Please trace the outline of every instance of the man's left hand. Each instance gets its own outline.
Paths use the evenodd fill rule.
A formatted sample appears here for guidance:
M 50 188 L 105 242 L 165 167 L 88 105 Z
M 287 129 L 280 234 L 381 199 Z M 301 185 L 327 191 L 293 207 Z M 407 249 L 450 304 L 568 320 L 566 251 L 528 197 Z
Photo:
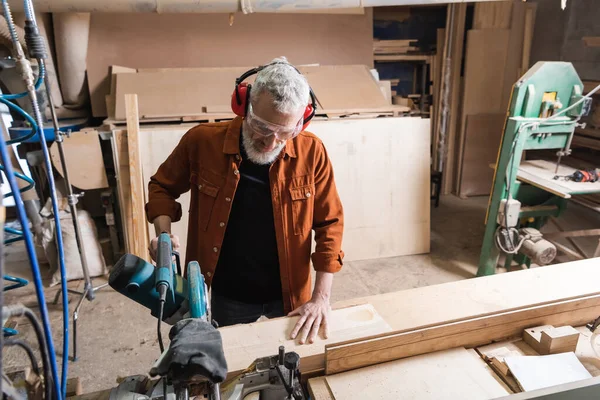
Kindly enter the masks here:
M 318 333 L 320 327 L 323 326 L 323 335 L 326 340 L 329 334 L 328 329 L 328 320 L 330 312 L 330 308 L 329 299 L 318 295 L 303 305 L 288 314 L 288 316 L 300 316 L 291 334 L 291 339 L 295 339 L 299 336 L 299 343 L 304 344 L 308 338 L 308 343 L 313 343 Z

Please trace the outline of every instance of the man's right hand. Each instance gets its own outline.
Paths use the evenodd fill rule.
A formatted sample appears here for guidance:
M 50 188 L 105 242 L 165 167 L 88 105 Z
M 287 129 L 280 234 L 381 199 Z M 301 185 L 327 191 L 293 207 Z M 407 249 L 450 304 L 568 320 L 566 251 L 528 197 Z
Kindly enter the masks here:
M 156 261 L 157 253 L 158 241 L 158 237 L 155 237 L 155 238 L 151 240 L 148 250 L 153 261 Z M 170 236 L 172 243 L 172 247 L 174 251 L 178 250 L 180 246 L 179 237 L 176 235 L 170 234 Z

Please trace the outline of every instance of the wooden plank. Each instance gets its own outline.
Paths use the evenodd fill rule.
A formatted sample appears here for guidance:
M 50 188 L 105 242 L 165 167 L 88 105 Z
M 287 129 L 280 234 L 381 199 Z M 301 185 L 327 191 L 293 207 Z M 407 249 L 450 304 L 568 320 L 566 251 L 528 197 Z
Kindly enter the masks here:
M 111 141 L 113 153 L 113 161 L 115 166 L 119 207 L 124 238 L 125 251 L 131 253 L 134 251 L 133 238 L 132 234 L 133 230 L 132 221 L 131 192 L 128 145 L 127 144 L 127 132 L 124 130 L 114 130 Z
M 335 400 L 327 383 L 326 378 L 322 376 L 322 377 L 313 378 L 308 380 L 308 389 L 310 396 L 311 400 Z
M 134 68 L 194 67 L 238 67 L 262 65 L 277 56 L 284 55 L 296 65 L 318 63 L 322 65 L 363 64 L 372 67 L 373 14 L 370 8 L 366 8 L 363 15 L 270 14 L 258 13 L 236 17 L 232 27 L 228 22 L 228 14 L 153 13 L 95 13 L 91 16 L 87 62 L 87 71 L 93 116 L 106 116 L 105 97 L 110 88 L 109 65 L 121 65 Z M 261 43 L 261 47 L 246 55 L 247 43 Z M 225 94 L 230 95 L 234 85 L 232 80 Z M 166 57 L 167 53 L 185 55 L 180 57 Z M 162 34 L 156 35 L 158 29 Z
M 487 168 L 488 165 L 496 160 L 504 128 L 506 117 L 505 113 L 497 113 L 495 114 L 484 114 L 468 115 L 466 118 L 465 141 L 464 141 L 462 162 L 460 166 L 458 184 L 458 196 L 465 197 L 483 195 L 489 195 L 494 177 L 494 170 Z
M 309 129 L 323 141 L 336 173 L 336 184 L 345 212 L 344 248 L 346 261 L 425 253 L 429 252 L 430 240 L 429 163 L 430 146 L 429 119 L 413 118 L 372 118 L 357 120 L 340 119 L 336 120 L 313 121 Z M 188 128 L 177 127 L 143 128 L 140 137 L 144 183 L 148 181 L 175 147 Z M 187 217 L 172 225 L 173 233 L 182 238 L 187 237 Z M 190 195 L 188 191 L 178 199 L 184 211 L 189 208 Z M 181 243 L 180 253 L 185 254 L 186 243 Z M 379 154 L 378 159 L 373 159 L 372 154 Z M 407 191 L 411 191 L 411 196 L 404 196 Z
M 83 394 L 83 391 L 81 381 L 79 377 L 74 377 L 76 378 L 69 378 L 67 381 L 66 393 L 66 397 L 78 396 Z
M 452 53 L 450 55 L 450 71 L 451 76 L 450 89 L 450 100 L 449 104 L 450 108 L 448 126 L 446 141 L 447 145 L 445 155 L 446 159 L 443 173 L 442 192 L 447 195 L 454 190 L 455 170 L 455 162 L 456 142 L 460 127 L 461 120 L 459 111 L 461 94 L 461 70 L 465 31 L 465 25 L 467 4 L 450 4 L 448 11 L 454 14 L 454 29 L 450 36 Z
M 485 363 L 479 358 L 473 357 L 464 347 L 448 350 L 390 362 L 340 374 L 326 377 L 327 382 L 335 399 L 361 398 L 374 400 L 381 399 L 403 399 L 410 398 L 427 400 L 432 399 L 438 400 L 449 399 L 490 399 L 510 393 L 487 372 Z
M 520 310 L 485 316 L 477 316 L 465 320 L 433 326 L 426 326 L 353 342 L 326 346 L 326 374 L 332 374 L 402 358 L 462 346 L 472 347 L 488 342 L 519 335 L 523 329 L 540 324 L 582 324 L 592 319 L 597 312 L 594 308 L 600 304 L 600 294 L 583 298 L 559 302 L 552 304 L 527 308 Z
M 524 391 L 529 391 L 592 378 L 589 373 L 578 360 L 574 353 L 565 353 L 542 356 L 510 357 L 506 357 L 506 363 Z
M 600 36 L 585 36 L 587 37 L 583 37 L 582 39 L 586 47 L 600 47 Z
M 142 174 L 140 149 L 139 144 L 139 125 L 137 94 L 125 94 L 125 104 L 127 116 L 127 139 L 129 162 L 131 193 L 132 223 L 132 229 L 131 233 L 133 249 L 135 250 L 134 254 L 142 258 L 149 258 L 148 247 L 149 242 L 147 225 L 145 215 L 145 187 Z
M 440 139 L 439 137 L 440 121 L 442 113 L 442 101 L 441 97 L 443 92 L 443 80 L 444 70 L 446 63 L 446 49 L 445 45 L 446 41 L 446 29 L 438 29 L 437 32 L 435 64 L 436 65 L 435 72 L 433 79 L 433 87 L 434 91 L 433 96 L 433 109 L 431 129 L 432 129 L 432 160 L 433 169 L 437 171 L 439 156 L 438 148 Z
M 424 55 L 416 54 L 398 54 L 396 55 L 374 55 L 374 61 L 383 62 L 411 61 L 422 61 L 430 64 L 432 56 L 423 54 Z
M 600 151 L 600 140 L 593 139 L 585 137 L 578 135 L 574 135 L 572 142 L 572 146 L 586 148 Z
M 300 345 L 297 340 L 290 340 L 289 336 L 298 318 L 278 318 L 254 324 L 249 324 L 220 328 L 226 360 L 228 365 L 228 376 L 233 377 L 245 369 L 257 358 L 277 354 L 277 346 L 284 345 L 287 352 L 294 351 L 300 355 L 301 359 L 300 366 L 301 372 L 321 370 L 325 367 L 323 346 L 327 344 L 391 331 L 390 326 L 379 316 L 371 305 L 363 305 L 331 311 L 330 332 L 328 339 L 322 339 L 322 335 L 312 344 Z
M 600 236 L 600 229 L 588 229 L 584 230 L 568 231 L 554 232 L 544 233 L 544 238 L 551 238 L 555 239 L 558 238 L 577 237 L 596 236 Z
M 544 160 L 528 160 L 520 164 L 517 177 L 518 179 L 553 192 L 561 197 L 576 194 L 587 194 L 600 193 L 600 182 L 580 182 L 566 181 L 561 179 L 557 180 L 553 179 L 555 175 L 564 176 L 572 175 L 575 169 L 565 165 L 560 165 L 557 173 L 555 174 L 556 163 Z
M 482 30 L 471 30 L 467 32 L 467 43 L 466 47 L 464 92 L 462 105 L 461 122 L 457 144 L 457 150 L 455 171 L 456 175 L 455 180 L 456 188 L 460 187 L 466 132 L 466 115 L 485 114 L 493 113 L 497 114 L 506 112 L 506 105 L 502 103 L 503 80 L 499 77 L 503 77 L 506 58 L 508 54 L 508 45 L 510 30 L 506 29 L 484 29 Z
M 523 48 L 521 65 L 520 74 L 518 75 L 523 75 L 530 67 L 530 56 L 534 29 L 536 10 L 535 5 L 534 7 L 528 6 L 526 9 L 525 14 L 524 35 Z
M 366 66 L 362 65 L 333 65 L 331 66 L 305 67 L 298 68 L 305 76 L 312 88 L 322 108 L 326 110 L 350 108 L 375 108 L 388 106 L 387 101 L 380 91 L 377 83 Z M 351 86 L 347 82 L 352 82 Z
M 68 169 L 70 183 L 74 186 L 82 190 L 86 190 L 107 188 L 108 184 L 98 132 L 94 130 L 86 130 L 84 131 L 71 133 L 69 137 L 64 139 L 63 146 L 66 164 Z M 55 167 L 60 175 L 64 177 L 64 173 L 60 159 L 59 149 L 57 144 L 53 144 L 50 148 L 50 153 L 54 167 Z
M 473 29 L 509 29 L 511 24 L 512 6 L 514 1 L 493 1 L 491 2 L 480 2 L 476 3 L 474 8 Z

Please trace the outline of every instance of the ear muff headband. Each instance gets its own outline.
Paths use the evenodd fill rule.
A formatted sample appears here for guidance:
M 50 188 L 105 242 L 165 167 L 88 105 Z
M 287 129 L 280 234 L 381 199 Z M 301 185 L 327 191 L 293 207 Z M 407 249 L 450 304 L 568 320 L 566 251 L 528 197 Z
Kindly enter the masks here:
M 252 85 L 242 82 L 247 78 L 259 72 L 269 65 L 284 64 L 292 67 L 301 75 L 300 71 L 292 65 L 284 62 L 277 62 L 257 67 L 247 71 L 235 80 L 235 87 L 231 103 L 232 111 L 237 115 L 242 117 L 246 116 L 250 97 L 250 93 Z M 314 116 L 317 108 L 316 99 L 313 90 L 309 87 L 310 102 L 306 107 L 303 116 L 303 130 L 305 130 Z

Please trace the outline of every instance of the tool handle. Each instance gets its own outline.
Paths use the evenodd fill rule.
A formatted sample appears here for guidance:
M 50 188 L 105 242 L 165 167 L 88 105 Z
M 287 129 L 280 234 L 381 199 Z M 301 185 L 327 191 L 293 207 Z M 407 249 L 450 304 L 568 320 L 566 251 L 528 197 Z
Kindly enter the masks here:
M 172 251 L 172 255 L 175 257 L 176 267 L 176 272 L 178 275 L 183 276 L 181 266 L 180 257 L 180 253 L 177 251 Z

